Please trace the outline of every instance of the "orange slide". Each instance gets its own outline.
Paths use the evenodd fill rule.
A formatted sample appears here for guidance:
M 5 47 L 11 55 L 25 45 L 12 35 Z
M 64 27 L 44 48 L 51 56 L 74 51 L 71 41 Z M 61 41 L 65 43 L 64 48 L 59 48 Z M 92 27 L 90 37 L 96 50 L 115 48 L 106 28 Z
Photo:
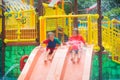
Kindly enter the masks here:
M 69 48 L 68 46 L 62 46 L 57 49 L 53 59 L 52 62 L 50 62 L 44 63 L 45 49 L 38 47 L 35 48 L 31 53 L 19 77 L 18 76 L 18 80 L 89 80 L 90 76 L 91 63 L 92 59 L 92 54 L 93 46 L 90 46 L 84 49 L 83 53 L 81 53 L 81 59 L 79 63 L 73 64 L 70 59 Z

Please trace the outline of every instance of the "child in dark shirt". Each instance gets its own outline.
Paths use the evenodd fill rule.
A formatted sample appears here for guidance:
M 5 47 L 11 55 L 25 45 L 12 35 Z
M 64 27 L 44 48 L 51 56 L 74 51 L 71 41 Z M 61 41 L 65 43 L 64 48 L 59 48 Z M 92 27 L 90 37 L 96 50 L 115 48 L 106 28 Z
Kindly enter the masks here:
M 47 45 L 46 50 L 47 51 L 45 57 L 45 63 L 48 59 L 48 54 L 52 55 L 51 56 L 49 59 L 49 60 L 53 60 L 52 59 L 54 55 L 56 46 L 61 44 L 61 41 L 57 38 L 55 36 L 53 32 L 49 32 L 48 35 L 48 39 L 44 40 L 43 43 L 44 44 L 46 44 Z

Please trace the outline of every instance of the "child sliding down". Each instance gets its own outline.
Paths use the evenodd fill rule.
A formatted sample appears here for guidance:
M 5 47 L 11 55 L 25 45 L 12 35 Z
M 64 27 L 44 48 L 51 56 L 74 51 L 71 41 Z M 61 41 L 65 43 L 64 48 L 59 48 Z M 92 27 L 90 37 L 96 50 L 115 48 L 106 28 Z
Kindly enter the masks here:
M 61 41 L 57 38 L 55 36 L 53 32 L 48 32 L 48 39 L 44 40 L 43 43 L 44 44 L 48 45 L 47 46 L 46 49 L 45 60 L 43 61 L 47 62 L 47 60 L 50 60 L 51 61 L 55 53 L 55 49 L 57 46 L 58 45 L 62 44 L 61 43 Z M 50 55 L 50 56 L 49 57 L 49 55 Z
M 78 29 L 74 29 L 72 33 L 72 36 L 70 37 L 68 42 L 71 46 L 71 51 L 70 49 L 71 55 L 71 60 L 74 64 L 76 59 L 77 59 L 77 63 L 79 63 L 80 59 L 80 54 L 82 50 L 81 50 L 83 46 L 84 44 L 85 46 L 85 41 L 81 35 L 79 33 Z

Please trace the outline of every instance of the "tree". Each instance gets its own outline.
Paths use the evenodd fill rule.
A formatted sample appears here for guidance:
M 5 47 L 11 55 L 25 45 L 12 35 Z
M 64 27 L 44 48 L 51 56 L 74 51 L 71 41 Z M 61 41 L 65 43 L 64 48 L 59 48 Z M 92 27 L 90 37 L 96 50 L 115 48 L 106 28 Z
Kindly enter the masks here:
M 105 16 L 107 16 L 112 19 L 112 18 L 116 18 L 120 17 L 120 8 L 114 8 L 109 11 L 104 13 Z

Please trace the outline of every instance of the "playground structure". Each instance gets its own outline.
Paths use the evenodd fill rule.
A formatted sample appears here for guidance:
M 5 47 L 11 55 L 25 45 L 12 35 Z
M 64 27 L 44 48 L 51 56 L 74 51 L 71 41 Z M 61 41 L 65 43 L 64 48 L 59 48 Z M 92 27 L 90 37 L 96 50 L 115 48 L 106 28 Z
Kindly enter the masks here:
M 39 46 L 35 48 L 31 53 L 31 54 L 28 59 L 25 66 L 18 79 L 19 80 L 34 80 L 32 79 L 39 80 L 89 80 L 90 76 L 91 63 L 92 59 L 92 51 L 93 46 L 89 46 L 89 47 L 85 49 L 81 56 L 81 60 L 79 64 L 73 64 L 70 59 L 71 58 L 69 52 L 69 47 L 67 46 L 62 46 L 58 48 L 56 52 L 52 61 L 52 62 L 53 63 L 49 62 L 45 64 L 44 62 L 45 52 L 46 52 L 44 48 L 42 48 Z M 74 73 L 73 71 L 74 69 Z
M 15 3 L 11 3 L 11 1 L 6 2 L 6 5 L 10 5 L 5 7 L 8 7 L 5 13 L 4 13 L 6 21 L 5 23 L 6 27 L 5 32 L 6 33 L 4 42 L 6 43 L 11 42 L 24 42 L 29 40 L 30 41 L 35 41 L 36 35 L 35 19 L 35 13 L 34 8 L 29 5 L 25 4 L 23 3 L 25 2 L 23 2 L 19 0 L 20 1 L 12 1 Z M 16 6 L 13 6 L 14 5 Z M 34 36 L 31 36 L 32 35 Z
M 40 27 L 41 31 L 40 36 L 43 36 L 40 39 L 40 41 L 42 41 L 47 38 L 46 37 L 47 29 L 52 28 L 52 23 L 53 23 L 52 21 L 59 18 L 60 19 L 65 20 L 66 20 L 64 24 L 65 25 L 58 25 L 60 26 L 64 26 L 62 27 L 64 31 L 63 31 L 66 35 L 70 36 L 71 34 L 73 24 L 73 20 L 76 16 L 80 22 L 81 26 L 79 28 L 81 34 L 85 39 L 88 44 L 94 44 L 94 48 L 95 50 L 99 50 L 98 43 L 98 35 L 97 20 L 99 16 L 96 14 L 92 15 L 94 14 L 84 14 L 82 15 L 67 15 L 51 16 L 46 16 L 40 17 L 40 24 L 41 22 Z M 118 63 L 120 63 L 120 58 L 119 54 L 120 50 L 119 51 L 120 41 L 120 31 L 118 25 L 119 27 L 120 22 L 120 21 L 119 21 L 115 19 L 111 20 L 107 17 L 104 17 L 103 21 L 102 22 L 102 36 L 103 34 L 102 39 L 103 45 L 106 51 L 111 52 L 112 56 L 112 60 Z M 56 25 L 58 24 L 54 22 L 55 26 Z M 49 25 L 46 24 L 49 23 Z M 59 19 L 58 21 L 59 24 Z M 58 32 L 57 34 L 59 34 Z M 67 27 L 69 28 L 66 28 Z
M 5 24 L 6 25 L 5 32 L 6 33 L 4 42 L 8 44 L 12 42 L 14 42 L 12 43 L 13 45 L 15 41 L 16 42 L 35 42 L 37 38 L 37 34 L 36 19 L 36 13 L 33 7 L 26 4 L 23 3 L 25 2 L 21 2 L 20 0 L 17 2 L 17 1 L 13 3 L 10 2 L 12 1 L 9 1 L 5 4 L 9 5 L 8 4 L 10 5 L 6 7 L 9 7 L 7 8 L 5 13 L 4 13 L 6 21 Z M 56 5 L 56 9 L 52 8 L 51 8 L 46 4 L 43 3 L 44 9 L 45 15 L 44 13 L 45 17 L 47 14 L 47 16 L 52 15 L 60 15 L 65 14 L 65 12 L 57 6 Z M 13 6 L 14 4 L 17 5 L 22 5 L 20 6 Z M 50 11 L 52 13 L 50 13 L 46 11 Z M 50 31 L 51 31 L 51 29 L 47 30 Z M 22 4 L 17 3 L 20 2 Z M 55 31 L 55 27 L 54 25 L 54 29 Z M 14 7 L 11 7 L 12 6 Z M 62 23 L 62 20 L 61 21 Z
M 39 24 L 40 22 L 39 29 L 41 30 L 38 30 L 37 31 L 37 26 L 36 24 L 37 22 L 35 9 L 31 6 L 27 5 L 30 6 L 26 8 L 17 6 L 17 9 L 12 7 L 13 4 L 10 4 L 12 5 L 7 7 L 11 8 L 9 9 L 4 13 L 5 17 L 5 37 L 4 41 L 6 44 L 7 45 L 15 45 L 16 43 L 21 44 L 32 43 L 36 43 L 37 39 L 39 40 L 38 42 L 40 42 L 46 39 L 46 36 L 47 32 L 52 31 L 56 33 L 56 37 L 58 37 L 62 40 L 60 41 L 67 41 L 68 37 L 70 37 L 72 32 L 74 20 L 74 18 L 77 18 L 79 22 L 80 25 L 79 28 L 78 28 L 81 34 L 89 45 L 93 44 L 94 46 L 94 50 L 99 50 L 98 43 L 98 27 L 97 29 L 98 23 L 97 25 L 98 14 L 89 14 L 71 15 L 72 14 L 66 15 L 64 11 L 64 10 L 55 5 L 55 7 L 49 7 L 49 5 L 44 3 L 43 2 L 44 10 L 44 15 L 39 17 Z M 120 21 L 119 21 L 115 19 L 111 20 L 107 17 L 104 16 L 103 20 L 102 21 L 102 42 L 106 52 L 112 53 L 111 54 L 112 56 L 112 60 L 118 63 L 120 63 L 120 48 L 119 50 L 120 44 L 120 31 L 119 27 L 120 25 Z M 35 78 L 35 74 L 37 73 L 36 69 L 38 69 L 35 67 L 39 67 L 38 64 L 38 63 L 43 65 L 40 66 L 45 67 L 42 62 L 36 60 L 34 60 L 33 61 L 31 57 L 33 53 L 31 53 L 30 57 L 28 60 L 29 63 L 30 60 L 32 64 L 28 66 L 30 67 L 29 69 L 26 65 L 22 73 L 26 73 L 27 76 L 24 76 L 27 78 L 29 77 L 26 77 L 32 75 L 31 79 L 34 78 Z M 38 59 L 39 57 L 41 61 L 42 57 L 43 59 L 42 53 L 36 50 L 37 46 L 33 51 L 35 51 L 35 52 L 34 55 L 39 55 L 37 58 Z M 35 72 L 33 73 L 27 73 L 26 69 L 29 70 L 27 71 L 32 70 Z M 52 64 L 50 64 L 49 63 L 49 68 L 50 68 L 50 65 L 52 66 L 54 62 L 56 60 L 53 60 Z M 33 3 L 32 0 L 30 0 L 30 4 L 33 5 L 34 1 Z M 24 1 L 22 3 L 25 7 L 25 1 Z M 40 39 L 38 39 L 38 33 L 39 33 L 40 37 Z M 36 61 L 36 65 L 34 67 L 33 65 L 34 63 Z M 62 61 L 64 62 L 62 63 L 67 63 L 67 61 Z M 15 2 L 13 3 L 15 4 L 19 4 L 16 2 Z M 33 59 L 36 59 L 36 58 L 37 57 L 33 57 Z M 62 51 L 66 51 L 65 54 L 68 52 L 65 50 Z M 59 78 L 61 78 L 61 75 L 59 75 Z M 41 70 L 43 69 L 44 71 L 44 68 L 41 68 Z M 39 54 L 35 54 L 36 53 L 41 53 Z M 31 69 L 32 66 L 34 68 L 32 69 Z M 65 57 L 66 55 L 63 58 L 66 59 Z M 54 69 L 50 69 L 49 70 L 53 70 Z M 88 58 L 91 59 L 91 58 L 92 57 Z M 61 64 L 63 66 L 65 65 L 63 64 L 63 65 Z M 73 66 L 72 63 L 71 66 Z M 91 65 L 92 64 L 88 65 L 91 66 Z M 68 66 L 66 69 L 68 68 L 69 70 Z M 67 75 L 67 73 L 64 74 Z M 21 73 L 20 78 L 22 74 Z M 38 32 L 39 31 L 40 31 L 40 33 Z M 26 64 L 27 65 L 28 63 L 26 63 Z M 45 76 L 48 74 L 44 75 Z M 15 5 L 14 7 L 16 7 Z M 0 30 L 1 32 L 1 28 Z M 86 55 L 85 57 L 87 57 Z M 52 71 L 48 71 L 50 72 Z M 68 61 L 69 63 L 69 60 Z

